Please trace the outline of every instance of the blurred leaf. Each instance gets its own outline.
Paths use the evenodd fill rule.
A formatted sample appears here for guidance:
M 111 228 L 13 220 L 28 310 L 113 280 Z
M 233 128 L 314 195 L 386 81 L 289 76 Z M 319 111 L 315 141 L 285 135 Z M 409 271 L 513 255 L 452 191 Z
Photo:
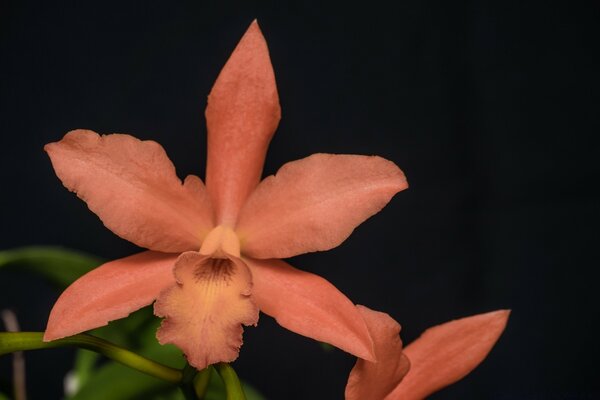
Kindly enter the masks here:
M 242 382 L 242 384 L 246 397 L 247 400 L 265 400 L 267 399 L 254 388 L 246 383 Z
M 185 365 L 185 359 L 179 349 L 172 345 L 159 345 L 155 335 L 161 320 L 152 314 L 152 307 L 150 306 L 135 312 L 125 319 L 112 322 L 106 327 L 99 328 L 93 332 L 97 332 L 114 337 L 119 335 L 127 341 L 131 349 L 146 357 L 160 361 L 164 365 L 180 369 Z M 120 374 L 123 369 L 118 363 L 110 361 L 103 366 L 95 369 L 91 377 L 72 400 L 93 400 L 104 397 L 82 397 L 91 395 L 96 391 L 102 391 L 107 399 L 111 399 L 112 391 L 103 392 L 101 386 L 106 385 L 105 380 L 112 380 L 118 386 L 129 384 L 133 386 L 138 386 L 139 392 L 130 387 L 127 392 L 131 399 L 168 400 L 184 400 L 182 393 L 176 386 L 162 385 L 156 379 L 149 377 L 138 378 L 135 382 L 130 380 L 132 375 L 144 375 L 132 370 L 135 374 Z M 213 373 L 206 395 L 205 400 L 224 400 L 226 396 L 224 383 L 217 373 Z M 248 384 L 242 383 L 247 400 L 266 400 L 263 396 Z M 99 378 L 96 374 L 100 374 Z
M 96 363 L 100 356 L 99 354 L 85 349 L 81 349 L 76 352 L 75 361 L 72 378 L 74 380 L 73 384 L 76 386 L 72 389 L 74 394 L 75 393 L 88 382 L 95 370 Z
M 150 306 L 141 309 L 130 314 L 128 317 L 110 322 L 108 325 L 89 331 L 93 335 L 119 344 L 126 347 L 136 350 L 144 346 L 147 340 L 145 336 L 149 333 L 148 330 L 153 328 L 158 320 L 153 314 L 152 307 Z M 150 336 L 154 337 L 156 327 Z
M 181 350 L 174 345 L 170 344 L 165 345 L 161 345 L 156 338 L 156 332 L 162 321 L 157 317 L 153 316 L 148 323 L 139 334 L 140 346 L 139 352 L 144 355 L 162 360 L 162 362 L 169 366 L 176 368 L 183 368 L 186 362 L 186 361 Z
M 185 400 L 185 398 L 182 393 L 180 389 L 175 389 L 171 391 L 163 394 L 158 394 L 150 397 L 150 400 Z
M 2 393 L 0 391 L 0 400 L 10 400 L 10 398 Z
M 176 386 L 173 384 L 150 376 L 124 366 L 115 362 L 110 362 L 99 368 L 94 373 L 83 387 L 70 399 L 75 400 L 143 400 L 148 400 L 154 394 L 172 391 Z
M 93 335 L 130 349 L 139 353 L 141 348 L 145 347 L 144 343 L 148 341 L 145 337 L 149 335 L 154 339 L 154 332 L 150 333 L 146 327 L 158 319 L 152 313 L 152 307 L 146 307 L 133 313 L 126 318 L 110 322 L 108 325 L 89 331 Z M 75 358 L 75 365 L 73 369 L 74 391 L 71 395 L 78 393 L 83 387 L 87 385 L 90 379 L 99 369 L 97 366 L 100 355 L 96 353 L 81 349 L 77 351 Z M 166 363 L 179 368 L 180 366 L 176 362 Z M 149 351 L 142 351 L 144 356 L 150 357 Z M 171 359 L 175 357 L 163 357 L 161 356 L 156 359 L 164 360 L 164 358 Z
M 79 391 L 68 399 L 73 400 L 94 400 L 98 399 L 123 400 L 149 399 L 156 400 L 160 399 L 171 400 L 181 399 L 175 392 L 180 392 L 176 385 L 150 376 L 113 361 L 109 361 L 94 370 L 85 384 L 80 387 Z M 155 339 L 156 346 L 136 350 L 141 354 L 149 358 L 159 360 L 163 364 L 181 368 L 185 362 L 179 350 L 173 346 L 161 346 Z
M 91 331 L 92 334 L 135 351 L 140 354 L 150 358 L 159 359 L 166 365 L 180 369 L 185 365 L 185 360 L 180 350 L 173 345 L 160 345 L 156 338 L 156 332 L 161 322 L 159 318 L 153 315 L 152 305 L 141 309 L 131 314 L 126 318 L 111 322 L 106 326 Z
M 109 361 L 95 370 L 88 380 L 74 396 L 68 399 L 73 400 L 98 400 L 102 399 L 121 400 L 184 400 L 183 396 L 177 386 L 144 374 L 113 361 Z M 153 345 L 139 351 L 144 355 L 168 365 L 183 367 L 184 359 L 180 351 L 174 346 L 162 346 L 154 339 Z M 206 395 L 205 400 L 226 400 L 226 393 L 224 383 L 217 373 L 213 373 Z M 265 400 L 264 396 L 247 384 L 243 383 L 243 386 L 247 400 Z
M 35 273 L 40 275 L 55 285 L 60 288 L 65 288 L 74 281 L 81 276 L 102 263 L 100 258 L 76 251 L 57 247 L 33 246 L 1 251 L 0 252 L 0 269 L 22 270 Z
M 336 348 L 336 347 L 328 343 L 322 342 L 318 342 L 322 349 L 323 350 L 326 352 L 331 352 L 337 349 Z
M 83 349 L 79 349 L 76 355 L 75 364 L 75 370 L 79 371 L 83 375 L 90 371 L 94 368 L 96 362 L 100 356 L 99 354 L 92 351 L 87 350 Z

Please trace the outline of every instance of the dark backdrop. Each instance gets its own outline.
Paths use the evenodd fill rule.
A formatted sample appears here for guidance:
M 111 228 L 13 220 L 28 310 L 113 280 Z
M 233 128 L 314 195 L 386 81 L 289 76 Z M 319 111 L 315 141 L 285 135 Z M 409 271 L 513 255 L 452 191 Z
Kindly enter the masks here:
M 407 174 L 411 187 L 394 198 L 384 211 L 366 222 L 338 249 L 294 258 L 293 265 L 325 276 L 356 302 L 387 312 L 402 323 L 405 343 L 413 340 L 424 328 L 459 317 L 500 308 L 514 309 L 508 328 L 485 363 L 467 378 L 434 397 L 438 399 L 590 399 L 600 395 L 598 372 L 598 198 L 594 193 L 598 180 L 598 148 L 591 142 L 598 131 L 598 63 L 592 60 L 598 50 L 600 6 L 580 2 L 440 1 L 362 2 L 195 2 L 64 2 L 2 1 L 0 9 L 0 152 L 2 249 L 29 244 L 55 244 L 84 250 L 110 259 L 131 254 L 138 249 L 106 230 L 98 219 L 57 181 L 42 147 L 73 128 L 89 128 L 102 133 L 123 132 L 162 143 L 182 176 L 192 172 L 203 176 L 206 150 L 203 110 L 214 79 L 251 20 L 257 17 L 269 44 L 280 92 L 283 118 L 268 154 L 265 173 L 273 173 L 282 163 L 317 152 L 378 154 L 396 162 Z M 271 399 L 340 399 L 353 359 L 341 352 L 325 353 L 314 343 L 280 328 L 265 315 L 257 328 L 248 328 L 236 369 Z M 42 330 L 56 293 L 40 281 L 16 272 L 0 277 L 0 306 L 16 309 L 25 330 Z M 31 398 L 58 398 L 71 353 L 66 350 L 27 353 Z M 2 358 L 0 373 L 8 374 L 8 358 Z

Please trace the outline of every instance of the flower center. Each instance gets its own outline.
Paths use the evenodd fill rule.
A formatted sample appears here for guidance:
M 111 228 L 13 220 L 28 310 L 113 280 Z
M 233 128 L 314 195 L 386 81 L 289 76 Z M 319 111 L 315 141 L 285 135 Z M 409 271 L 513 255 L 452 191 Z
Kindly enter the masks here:
M 201 281 L 205 283 L 207 282 L 214 285 L 222 285 L 229 286 L 235 268 L 235 264 L 230 259 L 216 258 L 211 258 L 203 265 L 201 264 L 197 265 L 194 274 L 195 282 Z
M 203 242 L 201 247 L 199 253 L 203 255 L 207 255 L 213 258 L 228 258 L 228 255 L 240 258 L 240 242 L 238 236 L 231 228 L 221 225 L 219 225 L 211 230 Z

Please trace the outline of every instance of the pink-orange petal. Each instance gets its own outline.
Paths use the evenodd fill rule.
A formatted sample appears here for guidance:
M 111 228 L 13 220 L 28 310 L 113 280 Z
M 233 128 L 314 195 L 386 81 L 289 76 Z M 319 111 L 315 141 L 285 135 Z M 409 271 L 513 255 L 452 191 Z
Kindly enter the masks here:
M 176 255 L 148 251 L 106 263 L 84 275 L 67 288 L 61 295 L 52 309 L 44 336 L 44 342 L 62 338 L 105 325 L 110 321 L 126 317 L 132 312 L 152 303 L 156 299 L 160 292 L 174 283 L 172 269 L 176 260 Z
M 269 143 L 280 119 L 280 108 L 275 79 L 266 42 L 255 20 L 248 29 L 226 63 L 216 81 L 208 98 L 206 113 L 208 136 L 208 153 L 206 179 L 207 187 L 216 210 L 218 223 L 233 226 L 240 208 L 250 193 L 257 185 L 261 177 L 264 160 Z
M 366 325 L 360 313 L 350 300 L 329 282 L 320 276 L 299 270 L 280 260 L 259 260 L 246 258 L 245 261 L 252 273 L 254 285 L 253 296 L 261 311 L 275 318 L 280 325 L 289 330 L 316 340 L 328 343 L 359 357 L 370 360 L 375 360 L 373 344 Z
M 185 252 L 178 258 L 174 271 L 177 283 L 164 291 L 155 304 L 154 308 L 156 316 L 165 317 L 157 333 L 160 344 L 173 343 L 183 351 L 191 365 L 200 370 L 211 364 L 219 362 L 231 362 L 237 358 L 242 342 L 243 325 L 256 325 L 258 318 L 258 309 L 251 298 L 252 278 L 249 270 L 242 261 L 234 257 L 227 259 L 214 259 L 196 252 Z
M 405 348 L 404 352 L 410 360 L 412 367 L 399 386 L 393 392 L 388 399 L 417 400 L 422 399 L 439 390 L 463 378 L 483 361 L 497 341 L 504 330 L 510 313 L 508 310 L 499 310 L 452 321 L 426 330 L 422 336 Z
M 377 156 L 315 154 L 306 158 L 288 163 L 281 167 L 277 174 L 264 179 L 250 197 L 241 212 L 236 231 L 241 237 L 243 253 L 255 258 L 285 258 L 308 252 L 330 249 L 342 243 L 360 223 L 381 210 L 395 193 L 406 188 L 407 183 L 403 173 L 394 163 Z
M 408 359 L 402 352 L 402 342 L 399 335 L 401 326 L 387 314 L 371 310 L 361 305 L 357 306 L 363 317 L 373 340 L 377 362 L 371 362 L 359 358 L 350 374 L 345 392 L 345 400 L 384 400 L 402 380 L 410 368 L 410 363 Z
M 103 222 L 108 228 L 121 237 L 145 248 L 165 252 L 178 252 L 199 248 L 202 238 L 213 226 L 211 205 L 202 181 L 194 176 L 188 176 L 183 184 L 177 176 L 173 165 L 160 145 L 152 141 L 141 141 L 129 135 L 115 134 L 101 136 L 89 130 L 76 130 L 70 132 L 60 141 L 45 146 L 57 175 L 68 189 L 76 193 Z

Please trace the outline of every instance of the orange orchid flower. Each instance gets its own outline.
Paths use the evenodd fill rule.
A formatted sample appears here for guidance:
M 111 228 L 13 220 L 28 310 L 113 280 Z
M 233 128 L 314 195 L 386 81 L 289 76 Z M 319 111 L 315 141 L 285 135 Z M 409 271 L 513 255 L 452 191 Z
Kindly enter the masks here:
M 510 312 L 506 310 L 500 310 L 451 321 L 428 329 L 416 340 L 404 349 L 399 335 L 401 326 L 387 314 L 371 310 L 362 306 L 357 306 L 367 324 L 374 343 L 376 362 L 360 359 L 356 363 L 350 374 L 346 388 L 345 400 L 420 400 L 445 387 L 463 378 L 483 361 L 504 331 Z
M 373 343 L 366 324 L 352 302 L 323 278 L 294 268 L 280 259 L 304 253 L 331 249 L 343 242 L 359 224 L 382 209 L 394 194 L 408 187 L 403 173 L 394 163 L 375 156 L 317 154 L 285 164 L 276 174 L 260 181 L 266 150 L 280 119 L 280 109 L 276 85 L 266 43 L 255 20 L 250 26 L 219 75 L 209 96 L 206 114 L 208 133 L 206 185 L 196 176 L 187 176 L 182 184 L 163 148 L 157 142 L 140 140 L 125 134 L 99 135 L 86 129 L 69 132 L 62 140 L 45 146 L 57 175 L 68 189 L 76 193 L 112 232 L 148 251 L 106 263 L 77 280 L 62 294 L 51 311 L 44 339 L 50 341 L 105 325 L 155 301 L 154 313 L 164 319 L 157 333 L 159 343 L 174 343 L 184 352 L 190 364 L 199 369 L 214 363 L 236 359 L 242 342 L 243 325 L 256 325 L 260 310 L 276 319 L 280 325 L 299 334 L 331 344 L 363 359 L 374 360 Z

